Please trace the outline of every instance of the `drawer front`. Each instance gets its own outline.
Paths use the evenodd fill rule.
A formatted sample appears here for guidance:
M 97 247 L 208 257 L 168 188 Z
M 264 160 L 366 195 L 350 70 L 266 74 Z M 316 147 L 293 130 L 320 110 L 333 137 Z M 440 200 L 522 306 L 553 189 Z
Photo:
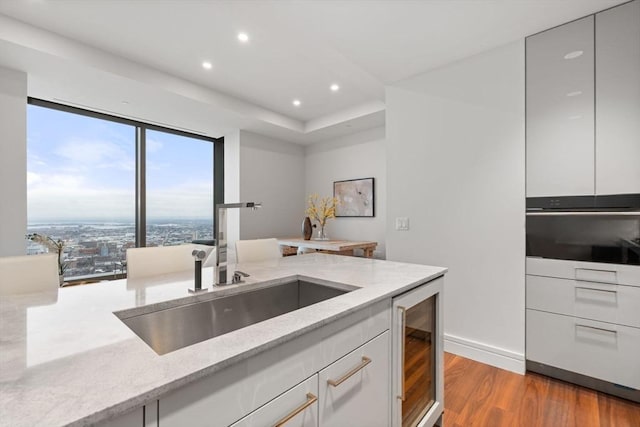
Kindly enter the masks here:
M 160 398 L 159 403 L 159 426 L 164 427 L 208 427 L 212 425 L 228 426 L 275 398 L 283 392 L 304 381 L 320 370 L 321 328 L 232 365 L 223 370 L 182 387 Z
M 526 275 L 526 304 L 527 308 L 617 324 L 640 328 L 640 287 L 627 286 L 536 276 Z
M 347 317 L 331 323 L 323 327 L 322 357 L 324 362 L 324 367 L 357 348 L 378 335 L 390 328 L 391 319 L 390 314 L 391 299 L 387 299 L 350 315 Z
M 640 287 L 640 266 L 615 264 L 608 264 L 576 261 L 548 259 L 527 257 L 526 262 L 526 274 L 540 276 L 561 278 L 592 282 L 624 285 Z
M 144 407 L 135 409 L 135 410 L 126 414 L 117 416 L 114 418 L 101 422 L 96 425 L 98 427 L 144 427 L 144 414 L 143 416 Z
M 355 427 L 387 427 L 390 422 L 390 333 L 387 331 L 380 335 L 321 371 L 319 375 L 320 406 L 319 411 L 320 426 L 327 427 L 333 426 L 338 427 L 350 426 Z
M 316 374 L 305 381 L 279 396 L 245 417 L 235 423 L 230 427 L 256 427 L 273 426 L 285 421 L 287 427 L 318 427 L 318 375 Z
M 635 389 L 640 389 L 640 329 L 560 315 L 527 309 L 526 340 L 526 355 L 528 360 L 545 364 Z

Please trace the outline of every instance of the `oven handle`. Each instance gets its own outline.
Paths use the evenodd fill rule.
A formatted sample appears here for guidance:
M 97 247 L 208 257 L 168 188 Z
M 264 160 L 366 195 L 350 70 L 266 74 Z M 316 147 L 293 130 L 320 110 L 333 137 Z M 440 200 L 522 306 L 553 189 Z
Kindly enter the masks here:
M 402 314 L 400 329 L 402 338 L 400 355 L 401 361 L 401 394 L 396 397 L 404 402 L 406 397 L 405 394 L 405 345 L 406 345 L 405 341 L 406 313 L 406 307 L 399 306 L 397 307 Z
M 537 210 L 535 211 L 527 211 L 525 216 L 640 216 L 640 211 L 549 211 Z

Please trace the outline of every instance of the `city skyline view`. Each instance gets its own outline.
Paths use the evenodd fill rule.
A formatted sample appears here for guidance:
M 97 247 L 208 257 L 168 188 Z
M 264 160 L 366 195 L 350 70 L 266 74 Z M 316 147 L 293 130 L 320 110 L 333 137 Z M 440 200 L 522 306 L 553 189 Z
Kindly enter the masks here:
M 114 278 L 126 272 L 126 250 L 136 246 L 136 126 L 36 105 L 29 104 L 27 127 L 27 233 L 39 233 L 64 242 L 62 258 L 65 280 L 93 278 Z M 197 239 L 213 239 L 213 142 L 146 128 L 145 173 L 146 246 L 178 245 Z M 27 246 L 27 254 L 36 254 L 48 251 L 43 245 L 30 241 Z

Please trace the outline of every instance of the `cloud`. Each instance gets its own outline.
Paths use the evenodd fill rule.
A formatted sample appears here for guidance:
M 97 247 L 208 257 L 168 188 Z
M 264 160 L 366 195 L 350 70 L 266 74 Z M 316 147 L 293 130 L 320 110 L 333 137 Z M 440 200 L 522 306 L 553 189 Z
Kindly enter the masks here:
M 31 186 L 36 184 L 42 180 L 41 176 L 35 173 L 31 172 L 27 172 L 27 186 Z
M 146 143 L 146 152 L 149 153 L 155 153 L 159 151 L 163 148 L 164 144 L 160 141 L 153 139 L 147 139 L 145 143 Z
M 69 175 L 54 175 L 49 177 L 41 177 L 28 191 L 28 209 L 30 221 L 57 220 L 101 220 L 110 221 L 122 219 L 133 221 L 135 209 L 135 196 L 134 189 L 102 188 L 88 188 L 80 177 Z M 212 184 L 207 182 L 186 182 L 175 186 L 147 192 L 147 213 L 150 218 L 190 219 L 213 218 Z
M 112 167 L 124 170 L 133 170 L 135 166 L 134 160 L 130 153 L 121 146 L 115 143 L 107 141 L 97 140 L 76 139 L 74 138 L 61 144 L 54 149 L 54 153 L 62 158 L 70 161 L 76 164 L 84 165 L 88 168 L 108 168 Z

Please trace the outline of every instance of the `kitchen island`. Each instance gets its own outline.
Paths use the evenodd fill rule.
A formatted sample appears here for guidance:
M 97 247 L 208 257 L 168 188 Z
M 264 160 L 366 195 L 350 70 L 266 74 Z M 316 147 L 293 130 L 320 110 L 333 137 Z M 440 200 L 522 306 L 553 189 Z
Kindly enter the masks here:
M 263 354 L 272 354 L 301 338 L 310 337 L 309 347 L 318 343 L 312 334 L 322 330 L 325 338 L 330 335 L 331 328 L 350 316 L 366 316 L 368 310 L 389 302 L 393 297 L 444 275 L 446 268 L 322 254 L 311 254 L 303 256 L 283 258 L 272 262 L 238 265 L 237 269 L 250 273 L 245 283 L 221 287 L 193 296 L 187 291 L 193 284 L 192 271 L 133 281 L 122 280 L 61 289 L 55 295 L 35 294 L 2 298 L 0 306 L 0 424 L 9 426 L 106 424 L 147 405 L 152 409 L 146 418 L 140 414 L 140 425 L 148 424 L 162 412 L 157 409 L 158 400 L 215 375 L 232 371 L 242 363 Z M 159 356 L 113 313 L 145 313 L 286 282 L 292 279 L 306 279 L 354 291 Z M 213 271 L 205 268 L 203 286 L 212 283 Z M 213 418 L 207 425 L 218 425 Z

